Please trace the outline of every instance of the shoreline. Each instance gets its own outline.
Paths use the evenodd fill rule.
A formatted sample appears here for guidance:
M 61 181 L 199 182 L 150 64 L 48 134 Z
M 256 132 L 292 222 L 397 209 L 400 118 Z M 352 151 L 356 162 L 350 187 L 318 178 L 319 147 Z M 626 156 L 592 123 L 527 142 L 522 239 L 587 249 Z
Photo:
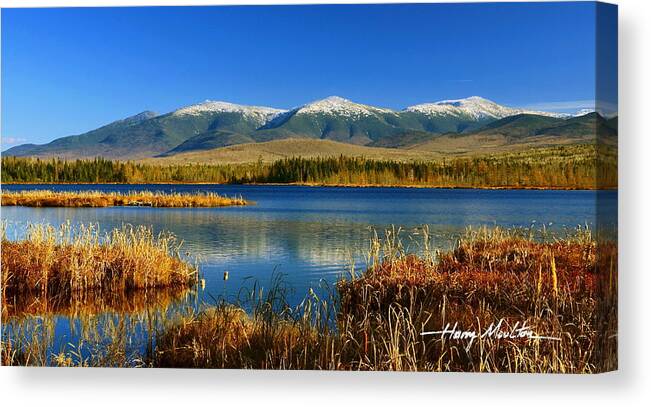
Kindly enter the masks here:
M 155 185 L 212 185 L 235 186 L 291 186 L 345 188 L 404 188 L 423 189 L 478 190 L 547 190 L 570 191 L 609 191 L 618 190 L 618 186 L 598 188 L 569 187 L 563 186 L 547 186 L 543 187 L 535 186 L 441 186 L 419 185 L 396 185 L 374 184 L 339 184 L 317 183 L 254 183 L 238 184 L 203 182 L 155 182 L 133 183 L 103 182 L 92 183 L 90 182 L 65 182 L 61 183 L 49 182 L 1 182 L 0 186 L 5 185 L 126 185 L 140 186 Z

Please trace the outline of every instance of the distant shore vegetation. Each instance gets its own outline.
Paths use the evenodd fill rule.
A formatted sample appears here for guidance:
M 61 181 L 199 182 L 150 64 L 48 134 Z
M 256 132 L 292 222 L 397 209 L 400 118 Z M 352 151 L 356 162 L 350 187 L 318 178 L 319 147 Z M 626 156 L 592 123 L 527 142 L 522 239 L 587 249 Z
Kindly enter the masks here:
M 227 184 L 288 184 L 366 186 L 405 186 L 457 188 L 531 188 L 568 189 L 608 189 L 617 187 L 617 156 L 614 147 L 587 144 L 534 149 L 526 151 L 471 157 L 442 159 L 434 161 L 415 161 L 405 162 L 344 157 L 318 158 L 288 158 L 269 163 L 258 162 L 242 164 L 185 164 L 161 165 L 131 161 L 114 161 L 101 158 L 69 160 L 7 157 L 2 157 L 2 183 L 9 183 L 204 183 Z

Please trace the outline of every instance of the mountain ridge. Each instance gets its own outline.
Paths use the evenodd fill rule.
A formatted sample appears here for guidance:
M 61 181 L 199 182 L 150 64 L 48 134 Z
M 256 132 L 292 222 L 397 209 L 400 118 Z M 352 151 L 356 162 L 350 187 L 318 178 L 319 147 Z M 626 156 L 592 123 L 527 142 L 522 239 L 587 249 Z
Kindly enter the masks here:
M 25 144 L 10 148 L 2 154 L 20 156 L 79 158 L 100 156 L 113 159 L 137 159 L 211 149 L 233 145 L 287 139 L 322 139 L 351 144 L 391 148 L 402 147 L 447 133 L 465 134 L 474 132 L 495 121 L 520 114 L 534 115 L 556 120 L 567 120 L 569 116 L 551 112 L 538 112 L 504 106 L 478 96 L 409 106 L 399 111 L 359 103 L 337 96 L 331 96 L 286 110 L 263 106 L 253 106 L 210 100 L 180 108 L 161 115 L 149 110 L 114 122 L 82 134 L 64 137 L 43 145 Z

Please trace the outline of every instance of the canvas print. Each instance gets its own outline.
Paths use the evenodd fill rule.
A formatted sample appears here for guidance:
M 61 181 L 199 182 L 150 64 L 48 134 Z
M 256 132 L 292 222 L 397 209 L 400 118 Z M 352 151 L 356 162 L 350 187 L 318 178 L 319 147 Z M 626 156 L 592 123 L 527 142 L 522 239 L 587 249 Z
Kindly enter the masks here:
M 110 367 L 591 374 L 617 370 L 617 143 L 617 6 L 595 2 L 54 8 L 2 9 L 1 296 L 1 361 L 3 366 Z

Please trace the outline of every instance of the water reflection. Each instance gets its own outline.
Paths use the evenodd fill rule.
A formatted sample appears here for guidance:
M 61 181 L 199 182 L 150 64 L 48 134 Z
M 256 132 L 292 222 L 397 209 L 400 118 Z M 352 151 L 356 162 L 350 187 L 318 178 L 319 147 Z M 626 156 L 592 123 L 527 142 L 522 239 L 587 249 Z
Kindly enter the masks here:
M 59 298 L 55 296 L 34 295 L 2 296 L 3 340 L 5 344 L 3 363 L 38 366 L 61 365 L 117 366 L 136 366 L 143 362 L 139 358 L 153 349 L 156 333 L 160 331 L 169 317 L 191 305 L 195 308 L 199 308 L 196 293 L 191 290 L 154 289 L 111 293 L 96 291 L 77 293 L 71 298 Z
M 28 318 L 35 315 L 56 317 L 77 318 L 82 315 L 96 315 L 104 313 L 133 314 L 141 314 L 153 310 L 166 310 L 175 304 L 191 301 L 197 295 L 189 289 L 153 289 L 149 290 L 135 290 L 115 292 L 96 291 L 76 292 L 71 297 L 67 294 L 63 296 L 47 295 L 40 293 L 32 295 L 24 293 L 17 295 L 4 295 L 2 299 L 2 318 Z

